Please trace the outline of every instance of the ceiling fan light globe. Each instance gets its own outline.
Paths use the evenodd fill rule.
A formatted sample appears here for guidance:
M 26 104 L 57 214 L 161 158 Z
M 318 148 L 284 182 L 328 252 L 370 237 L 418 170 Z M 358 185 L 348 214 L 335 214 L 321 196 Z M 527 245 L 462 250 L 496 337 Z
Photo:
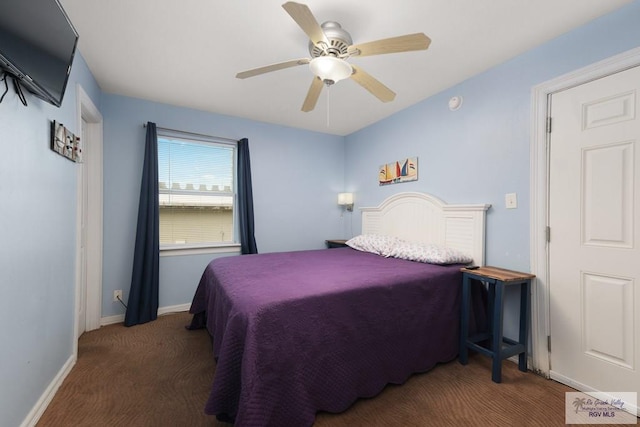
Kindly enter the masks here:
M 344 79 L 350 77 L 353 71 L 351 65 L 342 59 L 331 56 L 323 56 L 312 59 L 309 64 L 311 71 L 324 82 L 330 83 L 332 84 Z

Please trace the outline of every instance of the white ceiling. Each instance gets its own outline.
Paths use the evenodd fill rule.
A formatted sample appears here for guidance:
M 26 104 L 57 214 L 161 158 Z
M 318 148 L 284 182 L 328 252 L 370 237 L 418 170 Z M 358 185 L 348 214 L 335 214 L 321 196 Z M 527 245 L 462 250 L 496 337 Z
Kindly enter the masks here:
M 300 109 L 313 76 L 307 66 L 295 67 L 243 80 L 234 78 L 237 72 L 287 60 L 309 57 L 307 37 L 281 6 L 284 0 L 60 0 L 80 35 L 79 48 L 104 93 L 117 94 L 276 124 L 340 135 L 356 131 L 619 7 L 633 0 L 300 0 L 308 5 L 319 23 L 329 20 L 337 21 L 350 33 L 355 44 L 422 31 L 433 40 L 428 50 L 349 59 L 397 93 L 394 101 L 384 104 L 351 80 L 342 81 L 322 93 L 314 111 L 305 114 Z

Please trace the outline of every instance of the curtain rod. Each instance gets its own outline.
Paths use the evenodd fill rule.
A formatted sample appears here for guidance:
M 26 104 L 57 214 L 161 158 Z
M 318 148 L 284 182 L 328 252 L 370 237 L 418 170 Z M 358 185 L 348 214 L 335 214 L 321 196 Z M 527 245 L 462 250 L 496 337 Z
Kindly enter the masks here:
M 231 138 L 228 138 L 197 133 L 186 131 L 174 129 L 162 127 L 156 125 L 156 129 L 186 134 L 196 136 L 208 138 L 212 138 L 230 142 L 237 142 L 239 141 Z M 143 123 L 143 127 L 146 127 L 146 123 Z

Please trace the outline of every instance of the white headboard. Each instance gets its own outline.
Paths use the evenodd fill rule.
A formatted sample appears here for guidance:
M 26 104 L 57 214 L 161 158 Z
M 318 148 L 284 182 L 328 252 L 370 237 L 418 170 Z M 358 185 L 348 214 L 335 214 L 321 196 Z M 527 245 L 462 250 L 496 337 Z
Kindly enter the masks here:
M 448 205 L 441 200 L 429 194 L 414 192 L 404 192 L 389 197 L 376 207 L 366 207 L 360 208 L 362 212 L 362 234 L 378 234 L 394 236 L 407 240 L 441 245 L 457 249 L 466 253 L 473 257 L 475 265 L 484 265 L 485 235 L 485 224 L 486 210 L 492 205 L 483 204 Z

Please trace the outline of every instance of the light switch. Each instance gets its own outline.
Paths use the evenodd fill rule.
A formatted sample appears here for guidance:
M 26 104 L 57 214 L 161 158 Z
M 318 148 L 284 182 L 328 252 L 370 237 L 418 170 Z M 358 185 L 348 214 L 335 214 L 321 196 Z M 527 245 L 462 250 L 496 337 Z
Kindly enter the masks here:
M 505 195 L 505 205 L 507 209 L 513 209 L 517 208 L 517 194 L 515 193 L 509 193 Z

